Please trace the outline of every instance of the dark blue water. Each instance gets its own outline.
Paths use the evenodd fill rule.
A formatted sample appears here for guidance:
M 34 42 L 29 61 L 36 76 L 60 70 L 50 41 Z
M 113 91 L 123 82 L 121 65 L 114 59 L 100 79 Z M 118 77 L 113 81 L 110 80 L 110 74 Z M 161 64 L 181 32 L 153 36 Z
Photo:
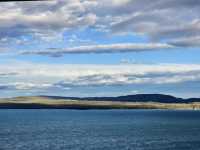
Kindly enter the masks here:
M 180 111 L 158 110 L 0 110 L 0 150 L 71 150 L 69 149 L 78 150 L 153 150 L 196 150 L 200 149 L 200 111 Z

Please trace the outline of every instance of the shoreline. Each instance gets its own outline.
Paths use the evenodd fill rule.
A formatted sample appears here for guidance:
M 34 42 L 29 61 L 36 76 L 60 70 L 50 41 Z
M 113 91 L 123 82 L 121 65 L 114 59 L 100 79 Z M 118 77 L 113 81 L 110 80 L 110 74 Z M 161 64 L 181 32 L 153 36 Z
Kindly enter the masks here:
M 38 97 L 20 97 L 18 98 L 4 99 L 0 99 L 0 109 L 79 109 L 83 110 L 94 109 L 162 109 L 183 110 L 200 110 L 200 102 L 186 103 L 168 103 L 150 102 L 152 101 L 146 102 L 130 102 L 102 101 L 98 101 L 92 100 L 94 101 L 82 100 L 72 100 L 58 99 L 53 100 L 48 98 Z

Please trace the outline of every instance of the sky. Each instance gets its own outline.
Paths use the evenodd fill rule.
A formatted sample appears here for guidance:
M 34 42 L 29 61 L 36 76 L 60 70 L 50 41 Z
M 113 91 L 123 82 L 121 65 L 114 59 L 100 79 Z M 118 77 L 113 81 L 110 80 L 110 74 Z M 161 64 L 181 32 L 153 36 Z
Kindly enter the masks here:
M 136 94 L 168 94 L 179 97 L 200 97 L 200 18 L 200 0 L 88 0 L 52 0 L 50 1 L 22 2 L 6 2 L 0 3 L 0 97 L 30 96 L 35 95 L 78 96 L 76 97 L 101 96 L 114 96 Z

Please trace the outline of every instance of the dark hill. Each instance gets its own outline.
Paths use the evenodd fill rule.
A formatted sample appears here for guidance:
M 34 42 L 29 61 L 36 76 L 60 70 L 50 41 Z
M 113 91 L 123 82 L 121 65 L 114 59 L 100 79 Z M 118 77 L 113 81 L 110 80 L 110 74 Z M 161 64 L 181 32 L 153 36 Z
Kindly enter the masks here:
M 131 95 L 115 97 L 81 97 L 83 98 L 77 97 L 69 97 L 51 96 L 43 96 L 41 97 L 46 97 L 52 99 L 63 99 L 80 100 L 85 100 L 106 101 L 114 101 L 131 102 L 152 102 L 169 103 L 187 103 L 196 102 L 200 102 L 200 98 L 192 98 L 188 99 L 178 98 L 173 96 L 161 94 L 137 94 L 135 95 Z

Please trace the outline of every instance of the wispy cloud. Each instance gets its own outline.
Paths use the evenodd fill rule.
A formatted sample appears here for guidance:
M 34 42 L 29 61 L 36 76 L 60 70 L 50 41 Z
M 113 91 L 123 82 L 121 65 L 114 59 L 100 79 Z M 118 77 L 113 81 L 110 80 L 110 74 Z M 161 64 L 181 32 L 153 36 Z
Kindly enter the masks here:
M 19 53 L 22 54 L 36 54 L 41 55 L 58 56 L 56 57 L 61 56 L 64 54 L 72 54 L 91 53 L 113 53 L 132 52 L 136 52 L 147 51 L 151 51 L 165 49 L 171 49 L 175 47 L 167 44 L 156 43 L 144 44 L 146 43 L 141 44 L 123 43 L 122 44 L 118 44 L 102 45 L 93 45 L 74 47 L 62 49 L 55 49 L 57 48 L 47 50 L 33 51 L 24 51 Z

